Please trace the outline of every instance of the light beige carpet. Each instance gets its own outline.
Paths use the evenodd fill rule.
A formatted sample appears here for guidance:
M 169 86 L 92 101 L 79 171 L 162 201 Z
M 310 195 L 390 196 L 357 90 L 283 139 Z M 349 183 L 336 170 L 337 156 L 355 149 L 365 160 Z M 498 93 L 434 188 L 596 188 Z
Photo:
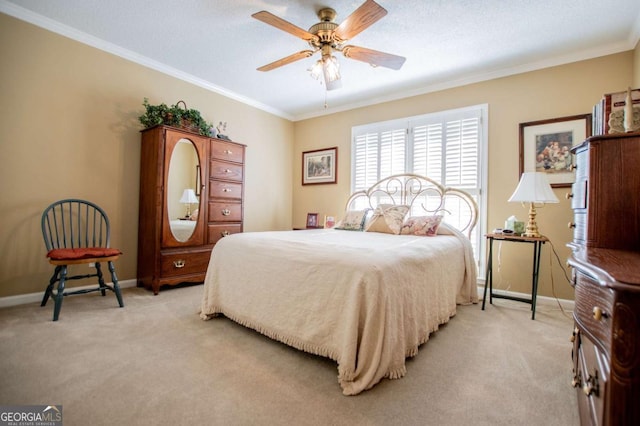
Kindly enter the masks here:
M 203 322 L 197 315 L 203 286 L 194 286 L 164 290 L 158 296 L 139 288 L 124 289 L 125 309 L 118 308 L 115 296 L 94 294 L 66 297 L 58 323 L 51 320 L 53 306 L 25 305 L 0 309 L 0 405 L 62 404 L 64 425 L 517 425 L 575 425 L 579 424 L 575 391 L 571 386 L 571 320 L 553 306 L 539 305 L 535 322 L 530 319 L 529 305 L 498 299 L 483 312 L 479 305 L 460 306 L 456 316 L 421 347 L 418 355 L 407 362 L 407 375 L 399 380 L 385 380 L 372 389 L 354 397 L 343 396 L 337 381 L 336 363 L 294 350 L 223 318 Z

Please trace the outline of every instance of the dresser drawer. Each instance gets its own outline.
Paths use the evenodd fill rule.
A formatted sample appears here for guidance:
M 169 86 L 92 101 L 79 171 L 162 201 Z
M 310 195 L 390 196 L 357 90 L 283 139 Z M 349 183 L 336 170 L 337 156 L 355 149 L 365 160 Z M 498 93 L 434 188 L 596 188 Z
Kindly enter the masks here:
M 244 157 L 244 146 L 228 142 L 224 142 L 219 140 L 212 140 L 210 148 L 211 150 L 211 156 L 212 158 L 241 163 L 243 163 Z
M 241 224 L 228 224 L 208 224 L 208 237 L 207 244 L 214 244 L 221 239 L 229 235 L 242 232 L 241 230 L 242 228 Z
M 580 347 L 578 357 L 580 376 L 578 390 L 578 404 L 582 408 L 580 414 L 582 424 L 587 424 L 602 425 L 604 416 L 604 401 L 607 390 L 608 375 L 609 366 L 608 362 L 598 348 L 587 338 L 583 336 L 580 342 Z
M 612 290 L 608 288 L 600 286 L 594 279 L 578 270 L 576 275 L 575 296 L 575 311 L 573 315 L 585 334 L 593 336 L 594 343 L 599 344 L 604 352 L 608 352 L 611 345 L 613 303 L 614 295 Z M 597 317 L 596 313 L 598 309 L 601 314 Z
M 167 277 L 200 273 L 205 272 L 208 266 L 211 250 L 204 250 L 206 251 L 188 252 L 181 252 L 161 253 L 161 273 L 163 277 Z
M 208 222 L 238 222 L 242 221 L 242 203 L 209 202 Z
M 243 165 L 237 164 L 228 163 L 216 160 L 211 160 L 210 165 L 210 170 L 209 174 L 211 179 L 219 179 L 232 180 L 240 182 L 244 181 L 243 180 Z
M 581 212 L 575 211 L 573 220 L 574 232 L 573 238 L 576 243 L 580 244 L 584 244 L 586 240 L 587 216 L 586 212 Z
M 209 199 L 218 199 L 222 198 L 227 199 L 242 199 L 242 183 L 235 183 L 220 181 L 209 181 Z

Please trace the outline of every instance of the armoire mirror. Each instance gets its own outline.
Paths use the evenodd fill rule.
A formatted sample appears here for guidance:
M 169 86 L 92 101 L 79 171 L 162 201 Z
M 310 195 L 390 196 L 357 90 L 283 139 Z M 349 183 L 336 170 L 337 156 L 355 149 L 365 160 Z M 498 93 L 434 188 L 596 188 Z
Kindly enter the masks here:
M 199 204 L 198 194 L 199 188 L 199 175 L 200 165 L 196 148 L 190 140 L 183 138 L 177 142 L 171 154 L 168 176 L 167 189 L 167 206 L 171 232 L 176 240 L 180 242 L 187 242 L 192 235 L 197 225 Z

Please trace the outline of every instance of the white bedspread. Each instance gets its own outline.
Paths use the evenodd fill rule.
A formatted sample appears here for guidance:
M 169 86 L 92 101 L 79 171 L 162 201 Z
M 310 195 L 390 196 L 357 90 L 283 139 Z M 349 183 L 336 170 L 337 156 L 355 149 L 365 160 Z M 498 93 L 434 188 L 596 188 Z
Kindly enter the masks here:
M 207 319 L 220 314 L 295 348 L 333 359 L 338 363 L 338 381 L 345 395 L 354 395 L 372 387 L 383 378 L 400 378 L 406 373 L 405 358 L 416 355 L 420 344 L 424 343 L 432 332 L 456 313 L 456 303 L 477 303 L 476 270 L 470 243 L 463 235 L 445 225 L 440 232 L 451 234 L 430 237 L 333 230 L 316 230 L 233 234 L 220 240 L 213 249 L 206 277 L 200 317 Z

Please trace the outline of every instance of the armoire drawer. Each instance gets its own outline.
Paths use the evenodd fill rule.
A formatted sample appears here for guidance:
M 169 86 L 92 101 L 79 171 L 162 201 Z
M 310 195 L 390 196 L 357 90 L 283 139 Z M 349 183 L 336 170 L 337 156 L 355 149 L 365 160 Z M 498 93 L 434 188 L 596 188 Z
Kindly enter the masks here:
M 242 219 L 242 203 L 210 202 L 208 212 L 208 222 L 240 222 Z
M 235 183 L 220 181 L 209 181 L 209 199 L 242 199 L 242 183 Z
M 219 140 L 212 140 L 210 145 L 211 157 L 217 159 L 239 163 L 243 163 L 244 157 L 244 147 L 233 143 L 224 142 Z
M 211 179 L 218 179 L 231 180 L 241 182 L 243 181 L 243 165 L 237 164 L 228 163 L 216 160 L 211 160 L 210 164 L 210 168 L 209 175 Z
M 207 249 L 206 251 L 188 252 L 181 252 L 161 253 L 161 273 L 163 277 L 168 277 L 182 275 L 187 275 L 206 271 L 209 262 L 211 251 Z
M 231 223 L 227 224 L 208 224 L 207 241 L 208 244 L 214 244 L 221 239 L 229 235 L 242 232 L 242 227 L 240 223 Z
M 575 296 L 575 316 L 576 320 L 586 333 L 591 334 L 596 341 L 593 343 L 600 343 L 601 349 L 606 350 L 610 347 L 612 336 L 612 328 L 611 319 L 613 312 L 613 302 L 614 298 L 613 291 L 606 287 L 599 285 L 594 279 L 578 270 L 576 275 Z

